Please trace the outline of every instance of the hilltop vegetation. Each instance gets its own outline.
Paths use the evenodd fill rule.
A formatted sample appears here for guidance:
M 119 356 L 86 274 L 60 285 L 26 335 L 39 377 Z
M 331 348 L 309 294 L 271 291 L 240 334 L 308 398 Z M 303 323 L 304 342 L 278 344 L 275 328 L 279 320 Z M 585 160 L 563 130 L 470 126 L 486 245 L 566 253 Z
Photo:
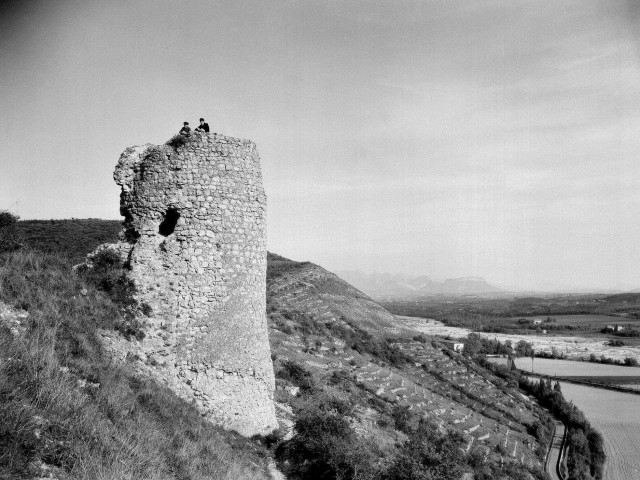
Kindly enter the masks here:
M 0 252 L 7 252 L 16 250 L 21 246 L 16 226 L 19 217 L 7 211 L 0 211 Z
M 84 260 L 85 256 L 99 245 L 116 241 L 118 233 L 122 228 L 122 222 L 116 221 L 93 219 L 73 219 L 69 220 L 29 220 L 17 222 L 15 229 L 18 237 L 23 245 L 48 253 L 60 253 L 66 256 L 73 263 L 79 263 Z

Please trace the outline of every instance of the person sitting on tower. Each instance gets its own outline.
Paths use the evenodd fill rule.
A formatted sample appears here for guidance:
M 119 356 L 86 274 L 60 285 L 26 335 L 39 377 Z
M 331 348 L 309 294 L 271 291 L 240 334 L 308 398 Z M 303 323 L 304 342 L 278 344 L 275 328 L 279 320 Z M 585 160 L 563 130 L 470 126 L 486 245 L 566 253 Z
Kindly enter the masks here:
M 191 130 L 189 126 L 189 122 L 184 121 L 183 126 L 179 132 L 182 135 L 186 136 L 190 136 L 191 132 Z
M 194 130 L 196 131 L 208 133 L 210 131 L 208 123 L 207 124 L 204 120 L 204 118 L 200 118 L 200 125 Z

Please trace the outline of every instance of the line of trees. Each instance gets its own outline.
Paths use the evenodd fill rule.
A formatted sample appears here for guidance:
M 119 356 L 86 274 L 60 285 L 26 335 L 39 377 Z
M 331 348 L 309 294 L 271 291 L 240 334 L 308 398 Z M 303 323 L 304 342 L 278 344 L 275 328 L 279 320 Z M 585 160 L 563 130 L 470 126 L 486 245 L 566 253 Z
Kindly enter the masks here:
M 537 382 L 529 380 L 521 375 L 519 383 L 521 388 L 536 397 L 541 405 L 548 409 L 553 415 L 564 423 L 568 429 L 567 443 L 569 447 L 569 454 L 567 463 L 570 480 L 576 480 L 601 479 L 605 458 L 603 439 L 599 432 L 592 428 L 582 412 L 574 405 L 563 398 L 559 381 L 553 385 L 550 379 L 541 379 Z
M 533 345 L 531 343 L 521 340 L 515 344 L 508 340 L 503 343 L 495 339 L 488 339 L 483 337 L 476 333 L 471 333 L 462 341 L 465 345 L 464 350 L 465 354 L 469 356 L 482 355 L 514 355 L 520 357 L 532 356 L 534 353 Z
M 581 480 L 602 479 L 603 466 L 606 458 L 602 436 L 590 424 L 582 412 L 574 405 L 563 397 L 560 385 L 557 381 L 554 385 L 549 378 L 538 381 L 531 381 L 517 370 L 512 369 L 485 361 L 481 364 L 490 369 L 499 376 L 508 381 L 517 381 L 520 388 L 535 397 L 541 406 L 545 407 L 554 417 L 562 421 L 568 429 L 567 442 L 568 459 L 567 464 L 569 476 L 569 480 Z

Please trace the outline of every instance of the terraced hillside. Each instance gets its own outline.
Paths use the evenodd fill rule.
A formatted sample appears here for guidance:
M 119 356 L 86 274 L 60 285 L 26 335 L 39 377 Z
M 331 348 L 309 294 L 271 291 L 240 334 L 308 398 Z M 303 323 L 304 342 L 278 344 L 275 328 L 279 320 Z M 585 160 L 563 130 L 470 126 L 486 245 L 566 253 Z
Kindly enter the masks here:
M 395 322 L 394 317 L 361 292 L 315 264 L 294 262 L 270 254 L 268 278 L 268 306 L 271 344 L 276 370 L 291 360 L 311 372 L 316 382 L 329 385 L 334 377 L 352 379 L 350 400 L 356 404 L 355 427 L 359 434 L 375 441 L 382 450 L 388 449 L 403 436 L 389 419 L 403 410 L 432 421 L 443 431 L 458 432 L 464 439 L 464 452 L 480 452 L 484 462 L 498 464 L 506 462 L 537 470 L 541 468 L 545 447 L 531 433 L 536 429 L 535 425 L 546 422 L 545 415 L 533 401 L 505 382 L 460 355 L 446 349 L 435 341 L 414 332 Z M 287 381 L 279 380 L 279 409 L 283 423 L 291 425 L 290 404 L 295 398 L 285 392 L 297 392 Z
M 343 317 L 347 318 L 370 331 L 378 334 L 399 335 L 401 331 L 396 324 L 394 316 L 363 293 L 332 273 L 309 262 L 294 262 L 278 255 L 269 253 L 268 258 L 268 274 L 267 295 L 273 305 L 286 305 L 287 309 L 299 310 L 322 322 L 334 322 Z
M 268 261 L 267 300 L 272 356 L 277 377 L 277 410 L 282 428 L 276 439 L 266 439 L 289 480 L 315 478 L 318 471 L 327 473 L 327 478 L 382 478 L 397 480 L 405 478 L 547 479 L 541 468 L 548 432 L 548 419 L 538 406 L 502 380 L 405 325 L 368 297 L 333 274 L 313 264 L 294 262 L 270 253 Z M 55 223 L 39 222 L 29 226 L 27 245 L 35 249 L 51 250 L 51 243 L 56 245 L 55 251 L 75 262 L 79 256 L 91 252 L 98 243 L 114 241 L 114 222 L 76 220 L 64 222 L 61 229 Z M 409 475 L 408 471 L 421 472 L 419 477 Z

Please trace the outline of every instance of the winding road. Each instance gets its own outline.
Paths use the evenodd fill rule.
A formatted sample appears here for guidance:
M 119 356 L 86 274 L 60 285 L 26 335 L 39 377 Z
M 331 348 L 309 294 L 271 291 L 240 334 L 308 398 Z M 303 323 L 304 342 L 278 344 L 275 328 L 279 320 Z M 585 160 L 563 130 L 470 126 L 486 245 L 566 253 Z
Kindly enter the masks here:
M 550 449 L 547 456 L 546 465 L 546 470 L 552 480 L 563 480 L 558 471 L 558 465 L 564 443 L 565 427 L 562 422 L 554 420 L 555 427 Z

